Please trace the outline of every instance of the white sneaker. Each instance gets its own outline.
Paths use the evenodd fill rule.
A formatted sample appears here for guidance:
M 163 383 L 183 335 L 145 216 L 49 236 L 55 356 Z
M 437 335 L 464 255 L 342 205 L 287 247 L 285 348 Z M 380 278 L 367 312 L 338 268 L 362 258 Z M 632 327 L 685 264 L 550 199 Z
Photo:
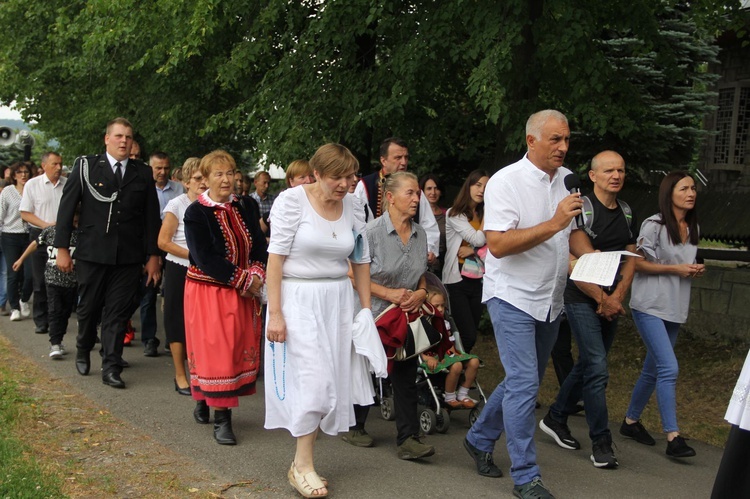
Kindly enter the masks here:
M 25 318 L 26 318 L 30 317 L 31 313 L 30 307 L 28 303 L 21 300 L 19 303 L 20 303 L 20 309 L 21 315 Z
M 63 352 L 61 345 L 51 345 L 50 350 L 49 357 L 52 359 L 58 359 L 62 358 Z
M 14 309 L 12 310 L 11 311 L 10 320 L 13 321 L 19 321 L 22 319 L 20 310 Z
M 68 353 L 63 344 L 60 344 L 59 346 L 62 354 L 65 355 Z

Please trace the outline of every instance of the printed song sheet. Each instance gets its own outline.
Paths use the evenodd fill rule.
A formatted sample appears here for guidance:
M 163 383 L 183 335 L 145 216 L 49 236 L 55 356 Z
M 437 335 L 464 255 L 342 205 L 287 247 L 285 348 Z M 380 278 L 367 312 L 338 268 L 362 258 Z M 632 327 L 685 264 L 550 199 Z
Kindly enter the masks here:
M 603 286 L 610 286 L 613 284 L 618 267 L 622 256 L 629 256 L 640 257 L 640 255 L 626 251 L 614 251 L 608 252 L 588 253 L 579 258 L 576 263 L 570 278 L 573 280 L 587 282 Z

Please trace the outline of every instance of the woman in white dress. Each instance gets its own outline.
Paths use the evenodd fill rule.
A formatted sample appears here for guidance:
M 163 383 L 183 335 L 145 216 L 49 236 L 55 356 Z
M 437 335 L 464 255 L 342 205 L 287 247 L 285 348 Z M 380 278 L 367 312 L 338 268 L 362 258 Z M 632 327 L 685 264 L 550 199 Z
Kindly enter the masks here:
M 313 460 L 314 443 L 319 429 L 331 435 L 347 431 L 353 420 L 350 397 L 350 373 L 354 298 L 347 274 L 349 267 L 348 257 L 355 247 L 355 234 L 360 234 L 361 256 L 358 263 L 352 262 L 354 278 L 362 308 L 370 309 L 369 257 L 362 206 L 347 191 L 358 169 L 358 161 L 348 149 L 338 144 L 326 144 L 318 149 L 310 161 L 317 182 L 288 189 L 275 200 L 270 216 L 272 226 L 267 273 L 268 310 L 265 353 L 266 429 L 285 428 L 297 439 L 296 453 L 288 474 L 290 484 L 305 497 L 327 497 L 326 484 L 315 471 Z
M 713 488 L 711 499 L 750 497 L 750 404 L 747 399 L 750 394 L 750 351 L 749 351 L 731 397 L 725 419 L 732 425 Z

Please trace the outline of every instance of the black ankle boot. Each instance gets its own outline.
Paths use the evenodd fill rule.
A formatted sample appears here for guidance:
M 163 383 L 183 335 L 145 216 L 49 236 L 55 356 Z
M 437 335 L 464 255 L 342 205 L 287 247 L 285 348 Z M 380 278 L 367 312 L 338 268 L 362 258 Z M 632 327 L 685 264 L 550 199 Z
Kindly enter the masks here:
M 231 418 L 231 409 L 227 409 L 222 411 L 216 410 L 214 413 L 214 436 L 217 442 L 222 445 L 236 445 L 236 438 L 233 432 Z
M 208 424 L 210 416 L 209 408 L 205 401 L 199 401 L 196 406 L 193 412 L 194 417 L 196 422 L 200 424 Z

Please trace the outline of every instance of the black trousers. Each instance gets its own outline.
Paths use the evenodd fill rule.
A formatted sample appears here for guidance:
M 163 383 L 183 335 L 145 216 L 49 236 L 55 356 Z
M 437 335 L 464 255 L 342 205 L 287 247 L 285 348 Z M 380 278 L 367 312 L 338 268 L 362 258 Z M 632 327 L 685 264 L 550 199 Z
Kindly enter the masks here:
M 60 345 L 67 330 L 69 319 L 74 308 L 77 297 L 77 288 L 52 285 L 47 285 L 48 310 L 50 345 Z
M 410 360 L 393 362 L 393 366 L 389 378 L 393 392 L 394 403 L 397 431 L 397 445 L 400 445 L 411 436 L 418 436 L 420 432 L 418 408 L 418 393 L 416 382 L 418 360 L 415 358 Z M 366 421 L 370 406 L 361 406 L 354 404 L 356 424 L 352 429 L 363 429 Z
M 465 353 L 470 353 L 476 343 L 477 335 L 477 330 L 482 314 L 482 305 L 481 301 L 483 280 L 467 278 L 462 276 L 462 280 L 456 283 L 447 285 L 450 303 L 450 313 L 454 320 L 464 347 Z
M 48 257 L 46 245 L 39 245 L 37 249 L 31 256 L 31 261 L 33 280 L 33 319 L 36 327 L 40 329 L 48 329 L 48 299 L 44 273 Z M 31 227 L 29 231 L 29 242 L 38 240 L 41 230 L 36 228 Z
M 560 325 L 557 339 L 552 351 L 551 356 L 559 386 L 561 386 L 574 367 L 574 360 L 572 354 L 572 338 L 570 326 L 566 316 L 563 315 Z
M 167 343 L 185 343 L 184 302 L 184 292 L 187 269 L 186 267 L 165 259 L 164 277 L 162 283 L 162 287 L 164 295 L 164 304 L 163 317 L 166 339 Z
M 713 499 L 736 498 L 750 498 L 750 431 L 743 430 L 736 425 L 732 425 L 714 485 L 711 497 Z
M 143 267 L 141 263 L 122 265 L 108 265 L 76 260 L 76 270 L 80 298 L 77 311 L 79 329 L 77 339 L 77 349 L 91 351 L 95 346 L 97 321 L 101 315 L 101 335 L 102 375 L 122 372 L 121 364 L 123 344 L 127 322 L 131 315 L 134 297 L 138 292 Z

